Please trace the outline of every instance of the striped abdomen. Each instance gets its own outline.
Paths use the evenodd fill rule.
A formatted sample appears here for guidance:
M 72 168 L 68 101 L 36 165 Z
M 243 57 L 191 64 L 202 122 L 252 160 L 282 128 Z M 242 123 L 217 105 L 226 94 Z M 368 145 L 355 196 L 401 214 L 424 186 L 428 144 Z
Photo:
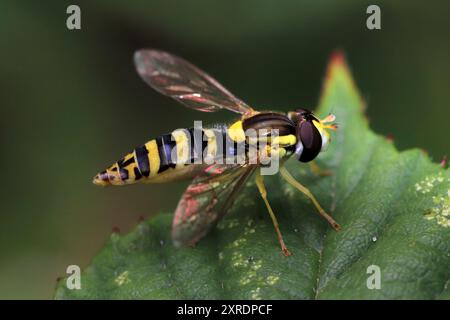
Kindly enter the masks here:
M 130 184 L 141 181 L 146 182 L 164 182 L 191 177 L 195 175 L 196 171 L 202 169 L 203 159 L 204 155 L 210 155 L 217 156 L 219 148 L 217 143 L 220 139 L 224 146 L 228 138 L 227 129 L 225 126 L 218 129 L 204 129 L 194 130 L 193 128 L 176 130 L 172 133 L 163 135 L 150 141 L 134 150 L 105 170 L 95 176 L 93 182 L 98 185 L 121 185 Z M 233 152 L 234 148 L 228 148 L 228 152 Z M 196 133 L 200 136 L 195 138 Z

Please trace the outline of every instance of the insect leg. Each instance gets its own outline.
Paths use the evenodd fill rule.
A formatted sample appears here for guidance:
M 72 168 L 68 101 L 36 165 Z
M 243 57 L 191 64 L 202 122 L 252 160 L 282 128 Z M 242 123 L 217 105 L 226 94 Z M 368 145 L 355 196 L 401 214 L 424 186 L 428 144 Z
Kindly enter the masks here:
M 267 193 L 264 182 L 264 179 L 260 172 L 260 170 L 258 170 L 256 174 L 256 184 L 261 195 L 264 201 L 269 213 L 275 228 L 281 247 L 282 251 L 285 256 L 290 256 L 291 254 L 287 248 L 284 242 L 279 226 L 277 219 L 268 201 L 267 197 Z
M 333 174 L 333 172 L 329 170 L 325 170 L 320 167 L 315 161 L 312 161 L 308 162 L 311 172 L 317 175 L 322 176 L 329 176 Z
M 341 229 L 340 225 L 328 214 L 325 211 L 320 205 L 316 199 L 308 189 L 300 183 L 287 171 L 285 167 L 281 167 L 280 172 L 282 176 L 287 182 L 307 196 L 312 202 L 317 209 L 320 215 L 325 218 L 330 225 L 337 231 Z
M 322 123 L 324 128 L 328 129 L 335 130 L 337 129 L 337 125 L 332 123 L 333 122 L 334 122 L 336 118 L 333 114 L 330 114 L 323 119 L 321 119 L 321 123 Z
M 320 120 L 322 121 L 320 122 L 325 123 L 329 123 L 334 122 L 336 118 L 334 114 L 331 113 L 329 114 L 324 118 Z

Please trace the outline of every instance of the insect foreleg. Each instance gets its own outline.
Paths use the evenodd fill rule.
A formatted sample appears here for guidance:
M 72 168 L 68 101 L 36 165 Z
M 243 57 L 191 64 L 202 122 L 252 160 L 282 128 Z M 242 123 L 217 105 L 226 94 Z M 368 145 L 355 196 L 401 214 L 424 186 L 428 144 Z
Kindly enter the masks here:
M 294 187 L 300 191 L 308 197 L 312 202 L 317 209 L 320 215 L 325 218 L 330 225 L 337 231 L 341 229 L 340 225 L 328 214 L 325 211 L 320 205 L 309 189 L 304 186 L 300 183 L 287 171 L 285 167 L 281 167 L 280 169 L 280 173 L 285 180 Z
M 267 197 L 267 193 L 264 182 L 264 179 L 260 172 L 260 170 L 258 170 L 256 174 L 256 184 L 261 195 L 264 201 L 270 215 L 276 231 L 281 247 L 282 251 L 285 256 L 290 256 L 291 254 L 287 248 L 284 242 L 279 226 L 277 219 L 268 201 Z

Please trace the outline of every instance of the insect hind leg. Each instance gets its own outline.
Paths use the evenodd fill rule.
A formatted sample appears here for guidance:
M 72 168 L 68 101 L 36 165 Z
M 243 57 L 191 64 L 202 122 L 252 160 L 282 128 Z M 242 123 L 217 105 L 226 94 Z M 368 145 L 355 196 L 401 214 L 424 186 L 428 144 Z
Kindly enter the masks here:
M 282 251 L 285 256 L 289 256 L 292 254 L 291 253 L 287 248 L 284 242 L 279 226 L 277 219 L 268 201 L 266 188 L 264 183 L 264 179 L 260 172 L 260 170 L 258 170 L 256 174 L 256 184 L 261 195 L 263 199 L 268 211 L 271 218 L 276 231 L 281 248 Z
M 337 231 L 341 230 L 341 226 L 328 214 L 325 211 L 320 205 L 314 196 L 309 190 L 309 189 L 304 186 L 299 182 L 287 171 L 285 167 L 281 167 L 280 169 L 280 173 L 285 180 L 294 187 L 298 190 L 300 191 L 308 197 L 316 208 L 321 216 L 326 219 L 329 224 Z

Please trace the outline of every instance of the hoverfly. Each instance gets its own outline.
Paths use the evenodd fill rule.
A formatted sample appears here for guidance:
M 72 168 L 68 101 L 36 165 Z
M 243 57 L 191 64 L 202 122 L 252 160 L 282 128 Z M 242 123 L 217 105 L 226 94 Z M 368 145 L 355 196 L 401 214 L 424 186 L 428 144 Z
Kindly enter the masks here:
M 328 129 L 335 130 L 334 116 L 330 114 L 324 119 L 320 120 L 308 109 L 297 109 L 286 114 L 269 111 L 257 111 L 236 97 L 210 76 L 195 66 L 176 56 L 162 51 L 146 49 L 137 51 L 134 56 L 135 66 L 140 77 L 155 90 L 178 101 L 187 107 L 204 112 L 212 112 L 224 109 L 240 114 L 240 119 L 230 125 L 217 128 L 200 130 L 201 144 L 193 143 L 189 138 L 190 129 L 181 132 L 162 135 L 138 147 L 108 168 L 94 176 L 93 183 L 100 186 L 113 185 L 125 185 L 138 182 L 159 183 L 185 179 L 193 179 L 182 196 L 175 211 L 172 228 L 172 238 L 175 245 L 193 245 L 208 233 L 228 211 L 248 178 L 255 172 L 256 176 L 256 184 L 274 225 L 282 251 L 287 256 L 291 254 L 285 244 L 275 215 L 268 201 L 261 164 L 262 149 L 269 155 L 275 154 L 281 159 L 279 171 L 285 180 L 308 197 L 319 212 L 336 231 L 341 227 L 321 206 L 309 190 L 297 181 L 293 177 L 283 166 L 284 161 L 293 154 L 300 162 L 311 162 L 330 143 L 330 136 Z M 225 157 L 236 156 L 236 144 L 244 145 L 244 154 L 248 153 L 249 140 L 244 134 L 249 129 L 262 130 L 277 130 L 278 136 L 267 135 L 256 138 L 257 152 L 252 156 L 257 161 L 249 162 L 250 156 L 239 163 L 222 163 Z M 198 160 L 199 153 L 210 155 L 213 160 L 208 163 L 195 161 L 189 163 L 185 160 Z M 225 148 L 219 148 L 219 142 L 233 142 Z M 263 137 L 267 143 L 261 144 Z M 183 161 L 177 161 L 185 156 Z

